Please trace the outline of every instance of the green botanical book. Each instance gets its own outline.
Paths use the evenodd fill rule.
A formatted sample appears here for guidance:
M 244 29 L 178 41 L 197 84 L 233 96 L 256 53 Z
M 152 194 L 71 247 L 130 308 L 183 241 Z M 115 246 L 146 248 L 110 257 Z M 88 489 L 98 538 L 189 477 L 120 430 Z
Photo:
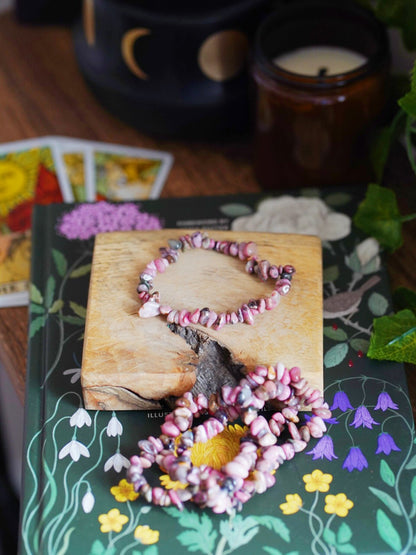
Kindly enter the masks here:
M 265 553 L 275 555 L 354 553 L 416 553 L 416 451 L 414 426 L 403 366 L 397 363 L 370 360 L 366 355 L 374 318 L 391 312 L 391 296 L 382 254 L 376 241 L 357 234 L 350 224 L 360 198 L 352 191 L 322 191 L 315 198 L 257 195 L 157 200 L 122 204 L 105 203 L 39 206 L 34 213 L 32 279 L 30 310 L 30 339 L 27 379 L 24 482 L 21 509 L 20 554 L 45 555 L 155 555 L 192 553 L 218 555 Z M 125 478 L 130 457 L 138 452 L 137 441 L 159 433 L 165 411 L 94 412 L 83 409 L 80 378 L 84 326 L 94 237 L 98 232 L 128 229 L 157 229 L 163 227 L 207 228 L 318 233 L 323 243 L 324 275 L 324 396 L 332 410 L 327 433 L 278 469 L 275 485 L 263 494 L 254 496 L 238 513 L 217 515 L 188 504 L 182 512 L 173 506 L 166 508 L 153 507 L 137 496 Z M 220 465 L 232 458 L 244 428 L 236 423 L 205 444 L 197 444 L 192 452 L 193 464 Z M 153 476 L 169 488 L 178 486 L 166 476 Z

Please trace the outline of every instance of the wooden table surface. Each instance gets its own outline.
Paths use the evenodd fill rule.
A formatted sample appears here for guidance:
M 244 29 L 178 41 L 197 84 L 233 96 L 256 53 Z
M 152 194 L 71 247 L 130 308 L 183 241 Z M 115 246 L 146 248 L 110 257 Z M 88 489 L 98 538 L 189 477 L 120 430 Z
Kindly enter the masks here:
M 162 193 L 162 197 L 210 195 L 260 192 L 261 188 L 254 178 L 251 163 L 251 147 L 249 137 L 213 143 L 156 140 L 139 132 L 116 119 L 100 106 L 85 84 L 76 64 L 70 30 L 62 27 L 24 26 L 16 22 L 11 13 L 0 16 L 0 143 L 47 135 L 60 135 L 166 150 L 174 155 L 175 161 Z M 0 362 L 8 373 L 20 399 L 24 401 L 28 312 L 26 307 L 0 308 Z M 392 288 L 400 286 L 415 288 L 416 262 L 416 221 L 404 225 L 404 246 L 387 258 Z M 387 177 L 389 185 L 396 189 L 403 213 L 416 212 L 416 182 L 410 171 L 402 150 L 398 149 L 391 158 Z M 413 410 L 416 415 L 416 368 L 408 366 L 407 370 Z

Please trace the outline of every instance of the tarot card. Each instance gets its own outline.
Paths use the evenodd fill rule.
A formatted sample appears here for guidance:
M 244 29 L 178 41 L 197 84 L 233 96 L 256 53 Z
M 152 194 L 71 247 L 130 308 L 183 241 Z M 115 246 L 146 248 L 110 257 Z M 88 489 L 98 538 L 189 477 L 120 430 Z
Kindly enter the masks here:
M 30 229 L 33 204 L 48 204 L 54 202 L 62 202 L 64 198 L 55 170 L 55 158 L 50 138 L 39 138 L 0 145 L 0 236 L 1 240 L 0 273 L 0 295 L 3 306 L 13 304 L 13 297 L 22 293 L 27 286 L 30 270 L 30 237 L 27 233 Z
M 71 191 L 72 201 L 81 202 L 88 200 L 95 200 L 95 195 L 88 195 L 93 198 L 87 198 L 86 183 L 86 175 L 87 169 L 86 158 L 90 153 L 90 149 L 88 145 L 88 141 L 66 137 L 56 136 L 58 137 L 52 137 L 56 156 L 57 173 L 60 181 L 65 189 Z M 90 163 L 87 167 L 91 167 Z
M 97 200 L 104 199 L 119 201 L 153 199 L 159 197 L 173 162 L 173 158 L 170 153 L 153 150 L 101 143 L 92 143 L 92 158 L 87 161 L 92 164 L 91 175 L 95 188 Z

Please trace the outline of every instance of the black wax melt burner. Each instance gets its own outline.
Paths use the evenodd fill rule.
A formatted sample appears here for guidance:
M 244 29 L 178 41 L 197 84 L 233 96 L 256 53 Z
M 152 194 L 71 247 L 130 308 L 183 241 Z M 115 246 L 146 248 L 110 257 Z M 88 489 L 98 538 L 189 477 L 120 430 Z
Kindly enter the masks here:
M 217 0 L 193 2 L 186 0 L 143 0 L 139 1 L 85 0 L 82 20 L 76 27 L 74 37 L 76 57 L 80 68 L 87 82 L 100 101 L 113 113 L 142 131 L 164 136 L 199 136 L 204 138 L 247 129 L 249 117 L 247 54 L 252 36 L 261 18 L 266 14 L 269 0 Z

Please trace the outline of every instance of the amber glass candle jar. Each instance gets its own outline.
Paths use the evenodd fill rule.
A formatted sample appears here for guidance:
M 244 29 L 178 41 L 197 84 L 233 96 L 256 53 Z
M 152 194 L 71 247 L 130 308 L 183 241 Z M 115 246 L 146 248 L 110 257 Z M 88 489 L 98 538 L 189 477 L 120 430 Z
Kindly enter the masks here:
M 369 148 L 370 139 L 386 101 L 390 54 L 387 35 L 384 26 L 367 11 L 350 4 L 322 2 L 298 2 L 281 8 L 266 18 L 257 31 L 254 47 L 252 74 L 255 83 L 256 103 L 254 150 L 254 167 L 259 182 L 265 189 L 351 184 L 370 179 Z

